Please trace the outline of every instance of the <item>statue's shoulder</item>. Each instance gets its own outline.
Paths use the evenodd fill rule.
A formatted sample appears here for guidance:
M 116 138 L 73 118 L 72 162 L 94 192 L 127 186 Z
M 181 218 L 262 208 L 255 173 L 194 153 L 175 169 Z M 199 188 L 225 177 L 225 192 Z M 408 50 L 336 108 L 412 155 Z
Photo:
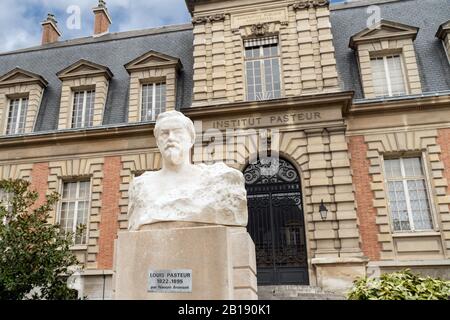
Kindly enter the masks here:
M 159 174 L 159 171 L 147 171 L 145 172 L 139 176 L 133 178 L 133 184 L 138 185 L 145 182 L 146 183 L 148 183 L 149 179 L 150 181 L 152 180 L 148 178 L 153 178 Z
M 242 181 L 243 177 L 243 176 L 242 172 L 236 169 L 230 167 L 224 163 L 223 162 L 219 162 L 211 165 L 201 164 L 197 165 L 204 173 L 210 176 L 224 178 L 229 178 L 233 180 L 237 179 Z

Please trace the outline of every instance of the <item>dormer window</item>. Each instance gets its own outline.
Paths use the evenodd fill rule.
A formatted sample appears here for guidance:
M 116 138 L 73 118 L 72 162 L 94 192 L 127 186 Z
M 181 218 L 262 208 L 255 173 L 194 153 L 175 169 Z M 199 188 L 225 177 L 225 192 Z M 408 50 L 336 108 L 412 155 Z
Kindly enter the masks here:
M 374 92 L 376 97 L 389 96 L 398 96 L 407 94 L 405 79 L 404 75 L 402 59 L 400 55 L 387 55 L 378 57 L 371 58 L 371 63 L 373 82 Z
M 166 85 L 163 81 L 159 83 L 143 84 L 142 87 L 142 94 L 141 117 L 141 121 L 156 121 L 158 115 L 166 111 Z
M 183 67 L 179 59 L 165 54 L 154 51 L 150 51 L 133 60 L 124 66 L 130 75 L 130 90 L 128 112 L 128 122 L 132 123 L 150 121 L 156 121 L 159 114 L 166 111 L 175 110 L 177 93 L 176 93 L 178 72 Z
M 381 20 L 380 22 L 370 27 L 365 29 L 351 37 L 350 46 L 355 52 L 358 59 L 361 78 L 362 87 L 365 99 L 370 99 L 391 96 L 402 96 L 410 94 L 422 94 L 422 88 L 414 45 L 419 28 L 391 21 Z
M 24 98 L 10 99 L 7 125 L 6 134 L 8 135 L 21 134 L 25 132 L 26 119 L 27 115 L 28 105 L 28 97 Z
M 103 124 L 103 115 L 108 93 L 109 82 L 113 76 L 112 72 L 107 67 L 85 60 L 78 61 L 56 74 L 62 82 L 61 97 L 61 101 L 59 117 L 58 129 L 75 129 L 99 126 Z
M 246 78 L 247 90 L 247 100 L 251 101 L 256 100 L 264 100 L 280 98 L 281 94 L 280 63 L 280 52 L 277 37 L 270 37 L 272 38 L 257 39 L 244 41 L 245 53 Z
M 14 69 L 0 77 L 0 134 L 7 135 L 25 134 L 33 132 L 37 116 L 45 88 L 48 84 L 46 80 L 41 76 L 19 68 Z
M 73 107 L 72 124 L 72 128 L 78 128 L 93 127 L 94 113 L 95 90 L 85 90 L 81 91 L 74 92 Z

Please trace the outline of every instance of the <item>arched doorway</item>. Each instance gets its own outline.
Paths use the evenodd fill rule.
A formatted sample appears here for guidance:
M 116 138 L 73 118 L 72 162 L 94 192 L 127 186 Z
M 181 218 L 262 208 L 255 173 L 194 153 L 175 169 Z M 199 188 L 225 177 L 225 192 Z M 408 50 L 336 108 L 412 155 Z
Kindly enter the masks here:
M 255 243 L 256 251 L 258 285 L 271 285 L 292 284 L 309 285 L 307 254 L 301 187 L 299 174 L 291 163 L 283 159 L 268 158 L 259 160 L 256 164 L 251 164 L 244 170 L 248 200 L 249 218 L 248 231 Z

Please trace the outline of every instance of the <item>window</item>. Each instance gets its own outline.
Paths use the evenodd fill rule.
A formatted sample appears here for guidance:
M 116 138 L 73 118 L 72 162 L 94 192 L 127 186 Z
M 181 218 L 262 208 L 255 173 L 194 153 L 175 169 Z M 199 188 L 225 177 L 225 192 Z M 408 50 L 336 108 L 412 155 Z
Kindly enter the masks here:
M 421 158 L 418 157 L 414 158 L 405 158 L 385 160 L 385 167 L 389 196 L 389 203 L 394 231 L 414 231 L 429 230 L 433 229 L 432 224 L 430 205 L 427 192 L 426 181 L 421 160 Z
M 156 121 L 158 115 L 164 112 L 166 108 L 166 83 L 153 83 L 151 84 L 144 84 L 142 87 L 142 94 L 141 117 L 141 121 Z
M 11 202 L 13 199 L 13 193 L 9 193 L 4 190 L 5 189 L 0 189 L 0 204 L 6 209 L 7 213 L 11 213 L 13 208 L 12 207 Z M 2 219 L 2 223 L 5 225 L 7 224 L 8 220 L 7 216 L 6 216 Z
M 276 37 L 252 40 L 247 40 L 244 42 L 245 52 L 246 78 L 247 86 L 247 100 L 263 100 L 279 98 L 281 97 L 280 64 L 278 38 Z
M 26 118 L 28 107 L 28 98 L 20 98 L 16 99 L 10 99 L 9 111 L 8 116 L 7 129 L 6 133 L 10 135 L 15 134 L 22 134 L 25 130 Z
M 80 181 L 78 182 L 64 182 L 63 187 L 62 198 L 60 206 L 59 224 L 61 229 L 65 232 L 71 232 L 75 234 L 74 240 L 74 244 L 79 245 L 83 245 L 87 243 L 87 226 L 90 204 L 90 181 Z M 81 234 L 76 231 L 81 227 L 83 231 Z
M 80 91 L 74 92 L 73 108 L 72 119 L 72 128 L 77 128 L 92 127 L 93 125 L 94 112 L 95 90 L 90 90 L 88 91 Z
M 392 55 L 388 56 L 378 57 L 371 59 L 373 82 L 375 92 L 375 96 L 379 97 L 384 96 L 393 96 L 404 95 L 407 93 L 406 88 L 402 62 L 400 55 Z

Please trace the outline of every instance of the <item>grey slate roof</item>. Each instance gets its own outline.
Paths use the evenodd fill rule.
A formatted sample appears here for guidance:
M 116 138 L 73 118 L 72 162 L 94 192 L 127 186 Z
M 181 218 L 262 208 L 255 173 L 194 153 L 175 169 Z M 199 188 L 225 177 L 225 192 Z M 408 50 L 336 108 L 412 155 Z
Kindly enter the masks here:
M 450 0 L 402 0 L 398 1 L 378 4 L 381 10 L 381 19 L 389 20 L 420 28 L 417 38 L 414 42 L 419 70 L 423 93 L 450 90 L 450 66 L 441 41 L 435 36 L 440 25 L 450 19 Z M 350 37 L 368 27 L 367 23 L 368 15 L 367 10 L 368 6 L 351 7 L 349 2 L 348 8 L 342 5 L 336 6 L 339 10 L 331 10 L 331 20 L 338 70 L 342 89 L 355 91 L 355 99 L 363 98 L 360 77 L 355 53 L 348 46 Z
M 17 66 L 21 68 L 43 76 L 49 83 L 45 91 L 38 117 L 35 131 L 49 131 L 57 129 L 61 91 L 61 82 L 56 75 L 56 73 L 81 59 L 87 60 L 108 67 L 114 75 L 110 82 L 103 125 L 125 123 L 127 119 L 129 82 L 129 75 L 123 65 L 149 51 L 153 50 L 180 58 L 183 68 L 180 73 L 178 88 L 177 108 L 187 107 L 191 105 L 193 86 L 193 34 L 191 25 L 178 26 L 115 34 L 111 34 L 97 38 L 92 37 L 81 39 L 72 40 L 43 47 L 38 47 L 0 55 L 0 76 Z
M 153 50 L 180 58 L 183 68 L 180 74 L 178 86 L 177 109 L 191 107 L 193 87 L 193 39 L 192 26 L 189 24 L 152 29 L 109 34 L 97 38 L 91 37 L 71 40 L 8 53 L 0 54 L 0 76 L 17 67 L 43 76 L 50 83 L 45 91 L 37 121 L 36 131 L 51 131 L 57 128 L 62 84 L 55 74 L 76 61 L 83 59 L 109 67 L 114 75 L 111 81 L 104 116 L 104 125 L 122 124 L 127 122 L 129 77 L 124 65 L 148 51 Z M 351 36 L 366 28 L 367 7 L 360 4 L 377 4 L 381 9 L 381 18 L 402 23 L 420 28 L 415 44 L 421 78 L 424 92 L 432 92 L 450 90 L 450 67 L 441 42 L 435 35 L 440 25 L 450 19 L 450 0 L 404 0 L 400 1 L 378 0 L 362 0 L 358 2 L 351 2 L 347 4 L 332 5 L 331 20 L 339 74 L 342 88 L 356 92 L 355 98 L 362 98 L 362 92 L 359 73 L 355 55 L 348 46 Z

